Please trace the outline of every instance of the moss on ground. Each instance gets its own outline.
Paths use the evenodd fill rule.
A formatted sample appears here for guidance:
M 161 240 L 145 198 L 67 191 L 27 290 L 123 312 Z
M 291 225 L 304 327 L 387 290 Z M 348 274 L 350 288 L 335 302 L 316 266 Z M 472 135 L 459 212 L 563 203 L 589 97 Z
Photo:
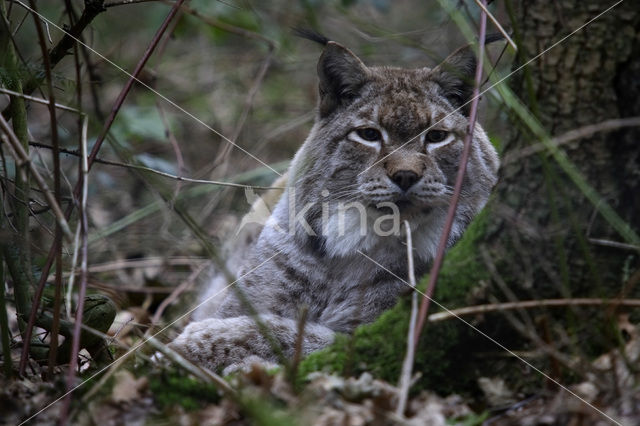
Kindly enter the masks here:
M 331 346 L 308 356 L 301 364 L 300 373 L 302 377 L 313 371 L 325 371 L 356 375 L 367 370 L 377 377 L 392 383 L 397 382 L 406 350 L 406 341 L 410 311 L 409 297 L 400 300 L 395 307 L 386 312 L 374 323 L 358 327 L 353 336 L 339 335 Z M 432 324 L 428 323 L 422 334 L 416 354 L 414 370 L 423 374 L 413 390 L 430 389 L 444 394 L 469 391 L 475 386 L 475 367 L 472 361 L 473 353 L 485 344 L 469 327 L 457 319 Z M 441 271 L 434 300 L 450 309 L 465 305 L 471 290 L 487 277 L 487 272 L 479 260 L 476 244 L 484 234 L 488 215 L 485 210 L 470 226 L 463 238 L 447 255 Z M 424 289 L 428 277 L 424 277 L 419 284 Z M 435 313 L 440 309 L 432 303 L 430 310 Z
M 205 383 L 191 376 L 176 370 L 165 370 L 158 374 L 149 375 L 149 387 L 157 406 L 161 409 L 177 405 L 181 406 L 184 410 L 189 411 L 201 408 L 208 403 L 217 403 L 221 398 L 217 389 L 214 385 Z

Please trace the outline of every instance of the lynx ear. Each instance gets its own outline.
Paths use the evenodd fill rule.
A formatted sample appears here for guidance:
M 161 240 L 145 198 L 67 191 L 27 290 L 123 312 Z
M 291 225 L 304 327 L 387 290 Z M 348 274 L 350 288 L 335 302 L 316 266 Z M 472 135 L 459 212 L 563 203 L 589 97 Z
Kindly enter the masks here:
M 462 107 L 461 111 L 466 117 L 469 113 L 470 105 L 469 101 L 473 93 L 474 77 L 476 65 L 476 56 L 469 45 L 457 50 L 431 71 L 430 78 L 441 86 L 444 95 L 455 108 Z
M 368 70 L 361 60 L 354 55 L 350 50 L 335 42 L 330 41 L 326 45 L 317 65 L 317 70 L 319 78 L 320 104 L 319 108 L 321 117 L 324 117 L 340 106 L 348 103 L 356 97 L 360 89 L 366 81 Z

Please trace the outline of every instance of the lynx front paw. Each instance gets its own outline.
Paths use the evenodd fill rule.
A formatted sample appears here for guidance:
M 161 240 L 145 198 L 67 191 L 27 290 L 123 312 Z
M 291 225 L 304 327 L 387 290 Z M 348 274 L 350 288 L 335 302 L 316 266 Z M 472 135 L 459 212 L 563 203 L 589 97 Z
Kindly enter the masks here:
M 286 357 L 293 356 L 298 330 L 298 323 L 292 319 L 266 314 L 260 316 L 261 321 L 268 331 L 270 340 L 263 335 L 264 329 L 260 329 L 253 318 L 246 316 L 227 318 L 211 318 L 191 323 L 169 346 L 194 363 L 215 370 L 227 367 L 234 371 L 248 368 L 257 361 L 262 364 L 271 363 L 267 367 L 274 366 L 278 359 L 271 345 L 277 345 L 279 351 Z M 314 323 L 309 323 L 305 327 L 301 351 L 305 354 L 322 348 L 333 342 L 334 332 L 327 327 Z
M 222 319 L 212 318 L 189 324 L 185 329 L 169 346 L 184 356 L 192 362 L 215 371 L 226 366 L 237 365 L 237 369 L 242 368 L 248 357 L 255 355 L 266 360 L 272 360 L 273 356 L 269 347 L 257 331 L 252 319 L 248 317 L 239 317 Z
M 240 371 L 244 372 L 248 372 L 252 370 L 255 365 L 257 365 L 265 370 L 270 370 L 278 367 L 278 364 L 264 359 L 255 355 L 251 355 L 246 358 L 240 362 L 229 365 L 223 369 L 222 374 L 224 376 Z

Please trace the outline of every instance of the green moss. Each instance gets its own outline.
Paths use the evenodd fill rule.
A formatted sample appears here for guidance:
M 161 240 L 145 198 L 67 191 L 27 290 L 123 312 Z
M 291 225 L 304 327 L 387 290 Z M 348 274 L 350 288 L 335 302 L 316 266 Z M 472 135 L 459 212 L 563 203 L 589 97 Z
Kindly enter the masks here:
M 247 417 L 251 423 L 260 426 L 292 426 L 300 424 L 300 420 L 296 418 L 294 413 L 286 410 L 284 405 L 278 404 L 263 396 L 259 395 L 254 395 L 250 396 L 246 395 L 241 398 L 242 411 Z
M 303 377 L 313 371 L 324 371 L 357 375 L 364 371 L 368 371 L 377 377 L 393 383 L 398 380 L 405 353 L 409 316 L 409 298 L 404 298 L 372 324 L 359 327 L 352 336 L 338 336 L 334 344 L 323 350 L 309 355 L 300 365 L 300 373 Z M 470 346 L 477 350 L 485 344 L 468 326 L 457 320 L 428 324 L 422 334 L 416 354 L 414 370 L 423 374 L 413 390 L 428 389 L 443 393 L 462 392 L 475 385 L 474 364 L 470 361 L 475 350 L 469 350 Z M 479 260 L 476 246 L 478 239 L 484 235 L 488 213 L 481 213 L 471 225 L 460 242 L 449 252 L 443 265 L 434 299 L 449 309 L 464 305 L 471 289 L 488 276 Z M 426 285 L 427 276 L 419 284 L 423 289 Z M 432 304 L 430 311 L 435 312 L 439 309 Z
M 199 380 L 190 376 L 181 374 L 177 371 L 165 371 L 156 375 L 149 376 L 149 387 L 157 406 L 162 409 L 176 405 L 181 406 L 184 410 L 189 411 L 201 408 L 208 403 L 216 403 L 221 399 L 217 389 L 214 385 L 203 383 Z
M 486 411 L 479 414 L 472 413 L 468 415 L 461 418 L 447 419 L 447 424 L 451 425 L 462 426 L 478 426 L 482 425 L 487 418 L 488 418 L 490 413 Z

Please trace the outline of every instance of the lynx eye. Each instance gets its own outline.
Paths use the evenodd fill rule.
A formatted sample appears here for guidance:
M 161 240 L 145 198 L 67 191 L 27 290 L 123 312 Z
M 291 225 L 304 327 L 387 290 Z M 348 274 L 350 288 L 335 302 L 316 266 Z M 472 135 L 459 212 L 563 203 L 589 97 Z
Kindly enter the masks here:
M 382 135 L 379 130 L 378 130 L 374 128 L 361 128 L 356 130 L 356 134 L 361 138 L 367 141 L 371 142 L 378 141 L 382 140 Z
M 448 136 L 448 132 L 443 130 L 431 130 L 426 133 L 424 137 L 426 143 L 436 143 L 444 141 L 447 137 Z

